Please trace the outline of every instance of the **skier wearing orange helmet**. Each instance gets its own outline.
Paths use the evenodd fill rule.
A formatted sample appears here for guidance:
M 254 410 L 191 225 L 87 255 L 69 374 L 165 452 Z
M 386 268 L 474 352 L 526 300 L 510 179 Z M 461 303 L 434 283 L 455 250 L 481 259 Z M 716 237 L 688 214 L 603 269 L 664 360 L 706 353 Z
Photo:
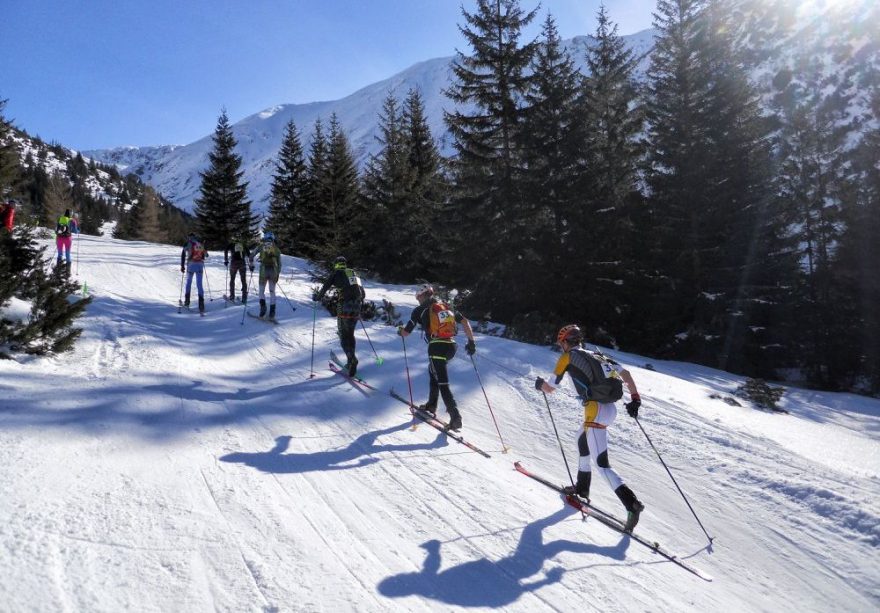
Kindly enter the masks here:
M 624 382 L 631 396 L 631 401 L 625 405 L 630 417 L 637 418 L 640 405 L 640 397 L 632 376 L 616 362 L 600 353 L 589 351 L 582 345 L 584 338 L 582 331 L 577 325 L 571 324 L 561 328 L 558 333 L 557 342 L 563 352 L 555 367 L 556 385 L 560 383 L 566 373 L 568 373 L 583 404 L 584 414 L 584 423 L 578 439 L 579 461 L 576 486 L 566 488 L 568 492 L 589 500 L 591 480 L 591 457 L 599 472 L 609 484 L 625 507 L 628 513 L 625 530 L 631 532 L 637 523 L 644 506 L 616 472 L 610 466 L 607 447 L 607 429 L 615 420 L 617 413 L 616 401 L 622 397 Z M 551 394 L 556 389 L 539 376 L 534 383 L 537 390 Z

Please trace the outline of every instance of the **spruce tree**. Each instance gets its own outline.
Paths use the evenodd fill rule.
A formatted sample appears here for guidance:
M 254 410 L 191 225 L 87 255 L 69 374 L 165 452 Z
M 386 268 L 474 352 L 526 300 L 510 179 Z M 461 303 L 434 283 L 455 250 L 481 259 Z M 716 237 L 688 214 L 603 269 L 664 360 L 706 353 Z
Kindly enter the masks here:
M 409 265 L 419 246 L 412 242 L 410 232 L 410 200 L 414 177 L 405 140 L 405 135 L 399 104 L 393 93 L 389 93 L 383 102 L 377 139 L 381 146 L 379 153 L 370 156 L 364 172 L 361 192 L 365 208 L 370 214 L 365 220 L 366 234 L 357 254 L 352 253 L 361 265 L 371 268 L 388 280 L 401 281 L 403 272 Z
M 308 191 L 308 172 L 299 133 L 292 119 L 286 127 L 271 188 L 269 213 L 264 230 L 272 231 L 275 235 L 277 244 L 283 253 L 301 254 L 298 243 L 303 227 L 304 201 Z
M 327 261 L 338 255 L 347 253 L 351 250 L 357 251 L 357 247 L 365 238 L 365 228 L 369 214 L 359 194 L 359 177 L 348 139 L 334 112 L 330 119 L 323 204 L 326 208 L 328 217 L 331 221 L 327 239 L 318 257 Z
M 449 183 L 444 171 L 443 162 L 428 124 L 422 95 L 417 88 L 409 90 L 403 106 L 401 118 L 404 146 L 407 151 L 412 183 L 409 190 L 409 199 L 401 214 L 405 223 L 411 255 L 402 271 L 408 280 L 421 279 L 437 279 L 448 281 L 444 276 L 450 266 L 453 254 L 448 249 L 454 242 L 455 225 L 447 223 L 449 208 Z M 438 248 L 427 250 L 423 245 L 435 243 Z
M 503 309 L 511 278 L 515 276 L 521 252 L 518 247 L 521 239 L 519 220 L 528 206 L 523 190 L 523 150 L 522 127 L 524 99 L 530 80 L 528 69 L 535 52 L 536 42 L 520 44 L 521 31 L 534 19 L 537 9 L 525 13 L 517 0 L 477 0 L 475 12 L 471 13 L 461 9 L 465 24 L 459 28 L 471 48 L 471 56 L 458 51 L 452 67 L 455 79 L 446 94 L 459 109 L 443 115 L 453 138 L 456 156 L 452 163 L 455 186 L 455 209 L 449 219 L 461 227 L 456 246 L 459 254 L 456 269 L 460 281 L 475 284 L 474 304 L 487 311 L 497 307 Z
M 318 257 L 319 252 L 323 252 L 327 239 L 328 229 L 331 223 L 328 214 L 328 209 L 324 205 L 326 191 L 328 144 L 324 132 L 322 119 L 316 120 L 311 138 L 307 167 L 307 179 L 302 208 L 302 224 L 299 249 L 304 256 L 313 259 Z
M 522 144 L 523 173 L 521 183 L 523 203 L 516 216 L 508 217 L 506 230 L 519 238 L 516 247 L 517 261 L 507 276 L 510 290 L 503 297 L 506 302 L 507 314 L 496 307 L 493 313 L 506 319 L 516 329 L 518 325 L 517 319 L 534 319 L 534 312 L 555 311 L 566 296 L 559 295 L 559 287 L 574 289 L 573 282 L 580 282 L 569 268 L 561 264 L 571 255 L 571 230 L 576 208 L 582 193 L 578 188 L 578 179 L 582 172 L 581 135 L 576 104 L 581 78 L 568 54 L 564 49 L 553 17 L 548 14 L 531 68 L 534 75 L 524 96 L 524 107 L 518 139 Z
M 611 21 L 603 4 L 598 12 L 595 43 L 588 48 L 586 61 L 589 72 L 584 82 L 579 107 L 582 120 L 582 155 L 585 168 L 578 185 L 582 204 L 575 219 L 572 242 L 576 247 L 575 258 L 586 266 L 581 283 L 573 279 L 570 286 L 582 295 L 591 295 L 591 308 L 575 318 L 594 330 L 594 337 L 601 337 L 600 330 L 604 330 L 629 343 L 635 341 L 628 329 L 628 322 L 636 320 L 645 287 L 651 285 L 642 268 L 646 257 L 640 247 L 644 235 L 650 231 L 644 223 L 644 204 L 638 188 L 643 150 L 640 138 L 644 125 L 644 116 L 638 89 L 633 76 L 637 60 L 617 32 L 617 25 Z
M 200 172 L 201 181 L 200 196 L 196 198 L 194 210 L 197 230 L 202 240 L 209 248 L 224 249 L 234 237 L 246 236 L 254 237 L 260 217 L 251 213 L 251 203 L 247 198 L 247 190 L 248 182 L 242 180 L 244 172 L 240 170 L 243 159 L 233 151 L 237 144 L 224 108 L 219 117 L 213 137 L 213 149 L 209 155 L 210 164 L 207 170 Z

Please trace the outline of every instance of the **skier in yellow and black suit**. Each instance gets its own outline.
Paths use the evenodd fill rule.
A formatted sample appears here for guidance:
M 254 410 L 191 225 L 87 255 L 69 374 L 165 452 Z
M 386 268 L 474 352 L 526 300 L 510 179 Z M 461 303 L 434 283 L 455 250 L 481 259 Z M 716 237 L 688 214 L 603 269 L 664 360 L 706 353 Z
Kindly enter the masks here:
M 608 458 L 606 429 L 614 422 L 618 411 L 615 402 L 622 397 L 624 381 L 631 395 L 631 401 L 625 405 L 629 415 L 636 419 L 640 405 L 640 399 L 633 377 L 617 363 L 603 355 L 591 352 L 582 346 L 583 334 L 576 325 L 567 325 L 559 331 L 557 341 L 563 351 L 554 370 L 556 385 L 560 383 L 566 373 L 570 375 L 578 395 L 584 402 L 584 420 L 583 429 L 578 439 L 579 461 L 576 486 L 567 488 L 568 493 L 575 493 L 582 498 L 589 499 L 591 479 L 591 456 L 595 462 L 598 470 L 610 485 L 627 510 L 628 515 L 625 530 L 632 531 L 638 521 L 644 506 L 616 472 L 612 469 Z M 535 388 L 549 394 L 556 389 L 538 376 L 535 383 Z
M 344 256 L 340 256 L 335 259 L 333 272 L 324 283 L 320 290 L 314 293 L 313 300 L 320 302 L 327 290 L 332 286 L 336 287 L 339 291 L 339 298 L 337 304 L 337 329 L 341 346 L 347 357 L 346 368 L 350 376 L 354 377 L 356 373 L 358 362 L 355 351 L 356 347 L 355 332 L 357 323 L 360 319 L 362 306 L 365 294 L 361 280 L 355 272 L 347 266 L 347 261 Z

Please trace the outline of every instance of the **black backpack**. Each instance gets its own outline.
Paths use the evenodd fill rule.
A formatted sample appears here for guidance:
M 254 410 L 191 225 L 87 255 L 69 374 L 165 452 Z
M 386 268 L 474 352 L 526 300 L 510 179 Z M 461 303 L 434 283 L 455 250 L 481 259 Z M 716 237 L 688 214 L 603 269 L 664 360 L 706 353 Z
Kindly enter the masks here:
M 600 360 L 586 350 L 581 349 L 580 353 L 585 359 L 591 370 L 590 376 L 591 380 L 589 387 L 589 399 L 594 400 L 600 403 L 612 403 L 620 400 L 623 396 L 623 383 L 621 379 L 617 377 L 607 377 L 600 361 Z

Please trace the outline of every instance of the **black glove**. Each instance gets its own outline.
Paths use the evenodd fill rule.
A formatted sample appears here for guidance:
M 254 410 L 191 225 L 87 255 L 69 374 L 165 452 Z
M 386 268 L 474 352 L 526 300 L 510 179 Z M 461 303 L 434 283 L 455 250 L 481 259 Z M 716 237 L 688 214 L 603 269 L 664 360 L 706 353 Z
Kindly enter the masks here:
M 312 296 L 312 300 L 317 302 L 321 300 L 321 298 L 318 291 L 314 291 Z
M 634 418 L 634 419 L 638 418 L 638 411 L 641 405 L 640 396 L 637 394 L 633 394 L 630 402 L 626 403 L 625 407 L 630 417 Z
M 465 349 L 466 353 L 470 356 L 474 355 L 476 351 L 476 347 L 475 342 L 474 340 L 470 340 L 465 344 Z
M 182 264 L 180 269 L 181 273 L 184 273 L 185 272 L 185 268 Z
M 542 377 L 537 377 L 535 381 L 535 389 L 539 391 L 543 391 L 543 386 L 545 382 L 545 381 Z
M 227 259 L 225 262 L 224 260 L 224 266 L 227 267 L 228 267 L 229 263 Z
M 252 264 L 249 268 L 250 272 L 254 272 L 255 268 Z

